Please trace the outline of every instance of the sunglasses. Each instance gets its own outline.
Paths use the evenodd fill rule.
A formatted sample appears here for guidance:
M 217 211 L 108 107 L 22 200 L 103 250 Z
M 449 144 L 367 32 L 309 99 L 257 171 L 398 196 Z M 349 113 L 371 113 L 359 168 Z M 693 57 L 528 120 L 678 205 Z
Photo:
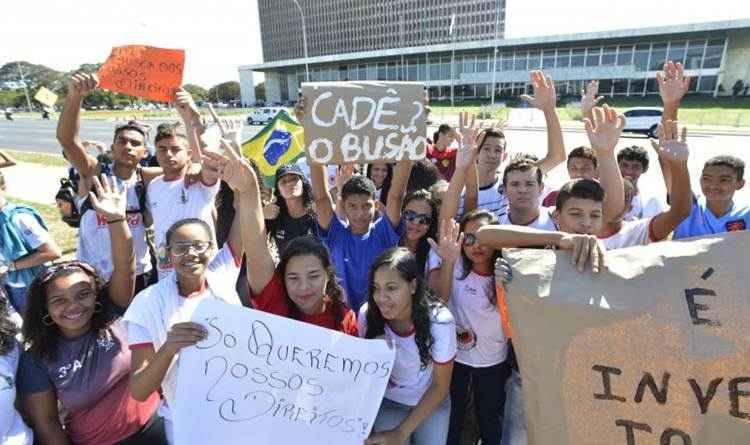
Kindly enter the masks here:
M 463 244 L 463 246 L 468 247 L 474 246 L 478 241 L 477 242 L 477 237 L 472 233 L 464 233 Z
M 433 220 L 430 215 L 417 213 L 411 210 L 407 210 L 403 212 L 403 216 L 404 220 L 411 223 L 415 222 L 422 225 L 431 225 Z
M 175 256 L 180 257 L 185 255 L 191 250 L 198 255 L 205 253 L 213 243 L 210 241 L 199 241 L 197 242 L 177 242 L 172 244 L 168 247 L 170 252 Z

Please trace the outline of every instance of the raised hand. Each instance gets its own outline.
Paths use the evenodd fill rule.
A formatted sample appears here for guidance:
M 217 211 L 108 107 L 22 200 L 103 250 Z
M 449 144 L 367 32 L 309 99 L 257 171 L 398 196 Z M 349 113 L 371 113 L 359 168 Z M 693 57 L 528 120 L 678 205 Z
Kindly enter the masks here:
M 603 96 L 597 96 L 598 92 L 599 84 L 597 80 L 592 80 L 587 84 L 585 88 L 581 93 L 581 109 L 584 115 L 585 116 L 592 111 L 592 109 L 600 103 L 604 98 Z
M 625 117 L 619 114 L 612 108 L 605 104 L 603 107 L 595 107 L 593 110 L 593 122 L 588 117 L 584 119 L 586 131 L 592 148 L 598 153 L 606 153 L 613 152 L 616 146 L 625 124 Z
M 242 130 L 244 126 L 244 121 L 237 119 L 222 119 L 219 123 L 219 127 L 222 132 L 222 137 L 230 141 L 233 148 L 241 147 Z
M 339 197 L 344 184 L 354 175 L 355 169 L 355 162 L 350 162 L 344 164 L 337 170 L 334 183 L 336 188 L 339 192 Z
M 472 165 L 476 160 L 480 143 L 484 136 L 478 136 L 478 132 L 479 128 L 475 126 L 475 115 L 471 115 L 469 120 L 469 112 L 460 112 L 459 117 L 458 138 L 460 142 L 460 148 L 456 156 L 456 169 L 465 169 Z
M 438 242 L 428 237 L 428 242 L 442 260 L 448 263 L 453 263 L 459 259 L 464 238 L 464 234 L 460 232 L 460 228 L 458 223 L 453 218 L 440 224 L 440 232 Z
M 513 274 L 512 269 L 508 261 L 503 258 L 498 258 L 495 263 L 495 267 L 494 270 L 496 282 L 502 282 L 503 287 L 507 287 L 513 279 Z
M 265 220 L 274 220 L 278 217 L 280 212 L 280 208 L 276 202 L 275 195 L 263 208 L 263 215 Z
M 571 250 L 571 264 L 580 272 L 584 271 L 587 263 L 590 263 L 592 272 L 599 273 L 604 267 L 604 255 L 606 250 L 600 241 L 593 235 L 588 235 L 566 234 L 558 243 L 558 247 L 563 250 Z
M 543 72 L 538 70 L 530 71 L 531 82 L 534 89 L 534 96 L 524 95 L 519 96 L 524 100 L 534 107 L 544 111 L 549 111 L 554 110 L 557 100 L 555 86 L 550 76 L 545 76 Z
M 217 153 L 209 152 L 204 153 L 202 158 L 204 167 L 218 172 L 219 177 L 225 181 L 234 191 L 240 193 L 249 191 L 254 180 L 256 180 L 254 172 L 248 162 L 238 154 L 231 146 L 231 142 L 222 139 L 221 144 L 225 151 L 223 155 Z
M 101 180 L 95 176 L 93 177 L 94 191 L 89 191 L 90 200 L 93 207 L 98 214 L 103 217 L 109 222 L 126 219 L 126 211 L 127 197 L 125 188 L 118 185 L 117 179 L 113 176 L 102 175 Z
M 77 73 L 71 77 L 71 80 L 69 88 L 69 95 L 81 97 L 84 96 L 98 87 L 98 78 L 96 74 Z
M 200 122 L 200 114 L 191 94 L 182 88 L 181 88 L 176 91 L 175 96 L 176 97 L 175 102 L 176 108 L 183 121 L 187 123 Z
M 662 158 L 670 162 L 687 162 L 689 158 L 689 149 L 686 141 L 687 137 L 687 128 L 683 126 L 678 130 L 678 121 L 668 120 L 659 125 L 659 142 L 654 147 Z
M 663 70 L 656 73 L 657 82 L 659 86 L 659 92 L 663 102 L 666 105 L 678 105 L 690 87 L 690 77 L 684 76 L 684 70 L 683 65 L 679 62 L 675 63 L 669 60 L 664 66 Z

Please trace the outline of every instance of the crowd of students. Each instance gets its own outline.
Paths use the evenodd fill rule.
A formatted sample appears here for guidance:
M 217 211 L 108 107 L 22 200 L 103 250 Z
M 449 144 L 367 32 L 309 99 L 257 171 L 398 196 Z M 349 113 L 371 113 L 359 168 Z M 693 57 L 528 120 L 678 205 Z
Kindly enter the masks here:
M 750 204 L 736 201 L 733 194 L 744 186 L 744 161 L 731 156 L 715 156 L 705 163 L 700 179 L 701 196 L 693 196 L 688 168 L 687 132 L 678 123 L 678 107 L 689 86 L 681 65 L 668 62 L 657 77 L 665 114 L 653 147 L 665 181 L 667 196 L 646 199 L 637 186 L 639 177 L 649 168 L 649 153 L 638 145 L 615 152 L 625 119 L 596 96 L 596 82 L 589 83 L 581 101 L 590 146 L 575 147 L 567 156 L 568 183 L 553 191 L 544 182 L 547 173 L 567 160 L 553 80 L 538 71 L 530 73 L 534 94 L 522 98 L 543 112 L 547 126 L 547 155 L 541 159 L 514 149 L 500 126 L 482 128 L 471 115 L 460 113 L 458 126 L 440 125 L 423 161 L 402 160 L 394 164 L 344 165 L 330 173 L 324 165 L 303 162 L 278 168 L 272 189 L 266 188 L 257 168 L 240 155 L 241 124 L 217 120 L 222 136 L 219 147 L 207 147 L 201 137 L 206 128 L 188 92 L 178 91 L 175 103 L 182 122 L 158 126 L 153 142 L 158 166 L 143 166 L 150 132 L 134 121 L 115 128 L 109 159 L 89 154 L 79 135 L 81 100 L 98 85 L 95 75 L 74 75 L 56 133 L 64 154 L 81 178 L 73 204 L 80 215 L 77 260 L 49 263 L 60 258 L 60 250 L 35 209 L 8 202 L 0 192 L 3 283 L 0 310 L 0 444 L 171 444 L 179 351 L 207 337 L 206 327 L 190 321 L 192 310 L 204 299 L 216 299 L 365 338 L 386 338 L 396 350 L 395 363 L 368 444 L 460 444 L 526 444 L 519 361 L 513 349 L 504 288 L 513 272 L 501 257 L 504 247 L 565 249 L 580 272 L 603 270 L 606 251 L 661 241 L 746 229 L 750 218 Z M 303 97 L 294 110 L 300 122 L 308 109 Z M 465 428 L 469 418 L 476 418 L 477 430 Z M 72 203 L 58 199 L 62 211 Z

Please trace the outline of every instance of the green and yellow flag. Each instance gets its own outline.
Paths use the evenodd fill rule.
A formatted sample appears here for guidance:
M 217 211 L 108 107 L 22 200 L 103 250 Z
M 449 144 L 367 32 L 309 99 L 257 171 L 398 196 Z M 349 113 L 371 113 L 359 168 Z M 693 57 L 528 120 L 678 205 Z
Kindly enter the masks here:
M 242 151 L 244 156 L 255 161 L 267 185 L 273 186 L 276 170 L 283 165 L 294 162 L 304 155 L 304 138 L 303 127 L 284 111 L 280 111 L 259 133 L 249 140 L 242 144 Z

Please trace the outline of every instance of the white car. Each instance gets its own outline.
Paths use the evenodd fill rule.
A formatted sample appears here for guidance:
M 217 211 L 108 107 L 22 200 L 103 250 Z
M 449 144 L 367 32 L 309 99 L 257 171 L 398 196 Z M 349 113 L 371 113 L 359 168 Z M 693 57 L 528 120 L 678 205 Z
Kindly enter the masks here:
M 658 125 L 661 121 L 663 112 L 662 108 L 652 107 L 640 107 L 628 109 L 623 113 L 626 119 L 626 124 L 623 131 L 626 132 L 646 134 L 650 137 L 654 138 L 658 137 L 657 132 Z
M 267 123 L 272 121 L 278 112 L 284 110 L 283 108 L 275 107 L 271 107 L 269 108 L 257 108 L 251 111 L 248 115 L 246 120 L 248 125 L 263 125 Z

